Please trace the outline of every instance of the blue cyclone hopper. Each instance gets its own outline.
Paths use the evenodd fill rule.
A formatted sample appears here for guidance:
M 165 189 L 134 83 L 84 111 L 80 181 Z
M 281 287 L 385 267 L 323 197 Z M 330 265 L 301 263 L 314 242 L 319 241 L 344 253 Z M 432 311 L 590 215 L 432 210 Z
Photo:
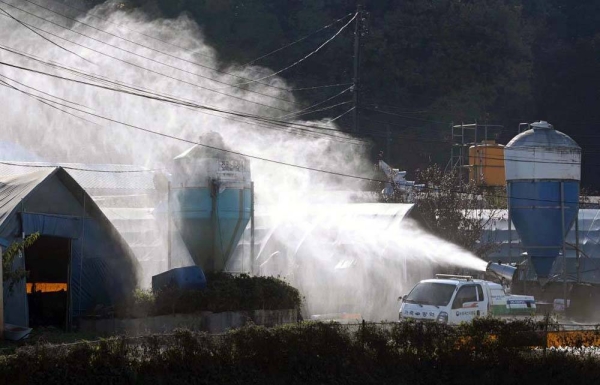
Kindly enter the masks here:
M 194 262 L 206 272 L 221 271 L 225 268 L 227 261 L 235 250 L 250 219 L 253 196 L 248 162 L 245 158 L 202 146 L 195 146 L 174 159 L 171 172 L 170 207 L 171 216 Z M 200 142 L 215 148 L 225 148 L 219 135 L 213 132 L 200 138 Z
M 251 204 L 252 196 L 250 187 L 246 188 L 226 188 L 220 192 L 218 186 L 206 188 L 186 188 L 178 191 L 172 190 L 172 208 L 172 217 L 189 252 L 196 264 L 207 271 L 220 271 L 224 269 L 227 261 L 234 251 L 250 219 Z
M 556 258 L 562 250 L 564 238 L 574 223 L 578 209 L 581 154 L 581 148 L 567 135 L 553 129 L 552 125 L 542 121 L 531 124 L 533 128 L 518 135 L 505 147 L 505 163 L 510 215 L 523 245 L 529 256 L 534 269 L 539 279 L 547 279 Z

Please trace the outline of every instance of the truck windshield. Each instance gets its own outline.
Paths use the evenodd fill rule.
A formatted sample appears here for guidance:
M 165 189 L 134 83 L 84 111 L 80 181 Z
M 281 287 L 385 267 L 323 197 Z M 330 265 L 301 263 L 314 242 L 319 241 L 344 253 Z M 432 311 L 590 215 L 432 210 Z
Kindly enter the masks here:
M 456 285 L 442 283 L 428 282 L 424 282 L 417 284 L 408 295 L 405 302 L 410 303 L 422 304 L 438 306 L 445 306 L 449 303 L 455 289 Z

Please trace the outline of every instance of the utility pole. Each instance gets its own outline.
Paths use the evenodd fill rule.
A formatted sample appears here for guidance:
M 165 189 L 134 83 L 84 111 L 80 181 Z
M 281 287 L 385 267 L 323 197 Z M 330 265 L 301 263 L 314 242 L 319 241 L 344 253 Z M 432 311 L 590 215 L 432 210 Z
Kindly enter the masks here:
M 360 67 L 360 39 L 362 32 L 362 7 L 359 3 L 357 7 L 355 23 L 354 44 L 354 67 L 353 90 L 353 132 L 357 135 L 359 132 L 359 93 L 360 79 L 359 75 Z

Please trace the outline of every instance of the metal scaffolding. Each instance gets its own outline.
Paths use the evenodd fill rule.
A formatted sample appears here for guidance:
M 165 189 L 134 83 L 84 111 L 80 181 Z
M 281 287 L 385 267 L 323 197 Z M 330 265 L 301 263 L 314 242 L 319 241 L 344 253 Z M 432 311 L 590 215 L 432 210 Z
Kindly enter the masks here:
M 462 123 L 457 125 L 451 123 L 451 156 L 445 170 L 447 172 L 451 172 L 456 171 L 461 181 L 467 181 L 466 175 L 468 175 L 468 170 L 465 174 L 465 169 L 469 168 L 469 147 L 491 139 L 495 140 L 497 135 L 503 130 L 504 126 L 500 125 L 486 124 L 480 124 L 476 122 L 475 123 L 467 124 Z

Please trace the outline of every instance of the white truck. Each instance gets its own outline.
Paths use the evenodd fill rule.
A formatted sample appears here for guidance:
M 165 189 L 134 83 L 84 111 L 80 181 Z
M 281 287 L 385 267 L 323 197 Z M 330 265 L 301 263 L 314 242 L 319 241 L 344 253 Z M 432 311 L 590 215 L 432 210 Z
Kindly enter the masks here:
M 500 284 L 489 281 L 474 279 L 469 276 L 442 275 L 438 274 L 435 279 L 422 280 L 411 290 L 409 294 L 402 297 L 399 313 L 399 320 L 411 319 L 419 321 L 425 321 L 445 323 L 452 325 L 471 321 L 477 317 L 493 316 L 504 317 L 518 317 L 535 315 L 536 308 L 534 296 L 510 295 L 506 293 L 504 287 Z

